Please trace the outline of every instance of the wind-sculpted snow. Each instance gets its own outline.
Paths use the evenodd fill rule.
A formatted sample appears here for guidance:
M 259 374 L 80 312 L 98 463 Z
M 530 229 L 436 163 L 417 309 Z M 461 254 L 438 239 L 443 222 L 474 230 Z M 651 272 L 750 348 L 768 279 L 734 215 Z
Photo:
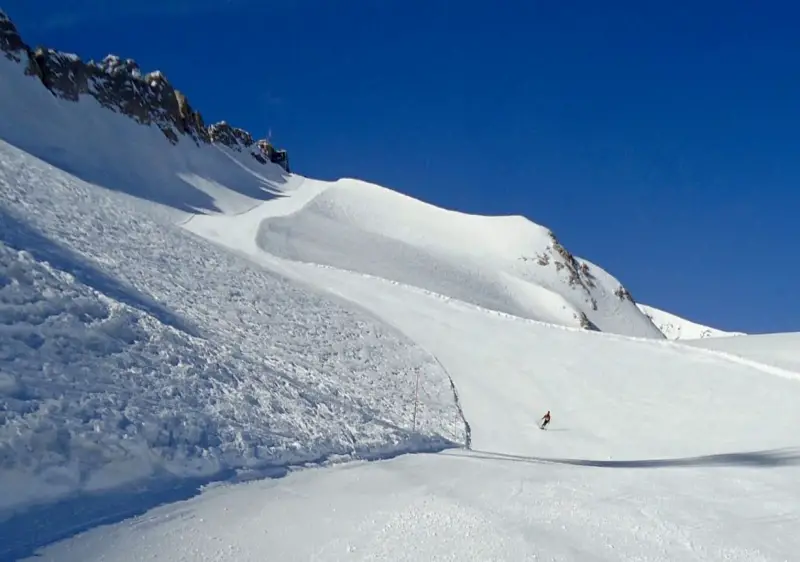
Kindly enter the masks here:
M 367 455 L 441 447 L 449 440 L 465 439 L 448 377 L 433 357 L 391 329 L 226 252 L 164 221 L 133 199 L 88 185 L 0 141 L 0 464 L 0 511 L 87 491 L 111 488 L 152 476 L 212 475 L 228 468 L 253 468 L 322 459 L 336 455 Z M 416 377 L 420 377 L 420 402 L 413 422 Z
M 265 202 L 240 216 L 195 216 L 186 228 L 239 251 L 244 247 L 294 261 L 317 264 L 374 276 L 424 289 L 500 312 L 554 324 L 660 339 L 665 337 L 636 306 L 616 279 L 596 265 L 570 255 L 548 230 L 520 216 L 491 217 L 467 214 L 439 208 L 374 184 L 345 179 L 333 183 L 308 180 L 279 199 Z

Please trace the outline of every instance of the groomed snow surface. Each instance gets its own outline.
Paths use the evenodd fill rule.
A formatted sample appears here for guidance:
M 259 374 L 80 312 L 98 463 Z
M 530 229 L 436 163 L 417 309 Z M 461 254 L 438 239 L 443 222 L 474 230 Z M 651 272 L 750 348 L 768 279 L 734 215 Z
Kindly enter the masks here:
M 593 263 L 571 285 L 546 230 L 520 217 L 474 217 L 434 208 L 383 188 L 352 180 L 328 183 L 285 174 L 221 147 L 171 146 L 160 132 L 104 110 L 87 98 L 78 104 L 55 99 L 9 60 L 0 59 L 0 558 L 70 561 L 246 560 L 792 560 L 800 549 L 798 447 L 800 334 L 703 339 L 690 345 L 668 341 L 634 304 L 613 294 L 620 283 Z M 554 415 L 550 430 L 539 430 L 537 421 L 548 408 Z M 578 329 L 581 312 L 605 334 Z

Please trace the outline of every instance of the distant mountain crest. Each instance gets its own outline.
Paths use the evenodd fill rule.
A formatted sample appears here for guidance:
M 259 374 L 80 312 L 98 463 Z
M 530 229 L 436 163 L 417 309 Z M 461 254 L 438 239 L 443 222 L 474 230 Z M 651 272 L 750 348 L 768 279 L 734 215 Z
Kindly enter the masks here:
M 201 114 L 193 108 L 184 94 L 175 88 L 160 71 L 143 73 L 135 60 L 109 55 L 100 61 L 83 62 L 77 55 L 43 47 L 31 48 L 24 42 L 13 23 L 4 12 L 0 11 L 0 48 L 7 58 L 26 64 L 26 74 L 38 78 L 47 89 L 60 98 L 77 102 L 82 95 L 91 95 L 104 107 L 128 116 L 140 124 L 156 125 L 174 145 L 183 137 L 191 138 L 197 144 L 218 143 L 239 151 L 247 151 L 261 163 L 274 162 L 289 171 L 288 153 L 284 150 L 278 150 L 266 139 L 255 141 L 250 133 L 222 122 L 206 127 Z
M 637 304 L 640 310 L 653 321 L 653 322 L 666 337 L 671 340 L 703 339 L 707 338 L 716 337 L 737 336 L 746 334 L 739 332 L 728 332 L 702 325 L 661 310 L 642 304 Z

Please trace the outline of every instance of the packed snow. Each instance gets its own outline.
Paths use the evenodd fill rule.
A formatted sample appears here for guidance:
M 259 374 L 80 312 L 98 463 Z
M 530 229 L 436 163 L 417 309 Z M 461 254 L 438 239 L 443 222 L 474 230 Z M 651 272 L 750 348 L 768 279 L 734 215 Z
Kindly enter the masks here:
M 796 439 L 798 381 L 773 376 L 763 370 L 685 346 L 553 327 L 484 310 L 379 279 L 337 270 L 266 260 L 264 266 L 292 272 L 372 310 L 435 354 L 456 382 L 472 432 L 472 449 L 293 473 L 280 480 L 213 487 L 189 501 L 155 509 L 140 517 L 92 531 L 38 552 L 38 561 L 112 561 L 198 559 L 263 560 L 265 554 L 280 560 L 583 560 L 604 561 L 633 560 L 790 560 L 800 545 L 795 529 L 800 513 L 800 486 L 796 485 L 800 453 Z M 554 414 L 551 428 L 542 432 L 536 422 L 547 408 Z M 780 423 L 756 424 L 770 416 Z
M 684 318 L 678 316 L 650 306 L 638 303 L 639 309 L 650 318 L 653 322 L 666 337 L 671 340 L 690 340 L 708 338 L 714 338 L 730 336 L 745 335 L 740 332 L 728 332 L 693 322 Z
M 800 365 L 795 362 L 796 336 L 741 337 L 670 342 L 633 302 L 619 295 L 620 282 L 596 265 L 577 257 L 572 267 L 547 230 L 521 217 L 480 217 L 437 208 L 373 184 L 352 180 L 324 182 L 298 176 L 218 146 L 170 145 L 161 132 L 105 110 L 88 97 L 77 104 L 55 98 L 16 63 L 0 60 L 0 558 L 73 561 L 314 559 L 321 560 L 789 560 L 799 551 L 800 488 L 797 484 Z M 540 431 L 538 418 L 551 409 L 552 426 Z M 581 314 L 602 333 L 582 329 Z

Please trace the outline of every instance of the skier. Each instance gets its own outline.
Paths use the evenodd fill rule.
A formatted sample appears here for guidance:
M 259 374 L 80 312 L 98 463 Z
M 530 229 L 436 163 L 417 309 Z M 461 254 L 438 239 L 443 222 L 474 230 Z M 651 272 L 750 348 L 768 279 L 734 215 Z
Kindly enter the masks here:
M 545 429 L 546 427 L 550 422 L 551 417 L 549 409 L 546 414 L 543 416 L 541 426 L 540 424 L 540 429 Z

